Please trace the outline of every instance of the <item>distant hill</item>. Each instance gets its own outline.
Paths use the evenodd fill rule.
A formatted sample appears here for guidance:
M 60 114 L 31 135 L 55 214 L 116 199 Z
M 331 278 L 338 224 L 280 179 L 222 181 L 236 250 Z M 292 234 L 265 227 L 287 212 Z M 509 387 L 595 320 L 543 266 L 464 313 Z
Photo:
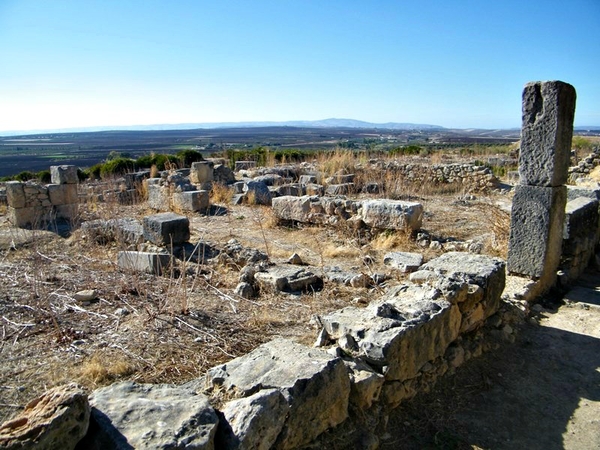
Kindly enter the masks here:
M 331 118 L 329 119 L 310 121 L 289 121 L 277 122 L 273 121 L 255 122 L 231 122 L 197 123 L 163 124 L 122 126 L 103 126 L 91 127 L 69 128 L 46 130 L 28 130 L 0 131 L 0 136 L 10 136 L 32 134 L 85 132 L 108 131 L 118 131 L 123 130 L 138 131 L 157 130 L 155 131 L 174 130 L 205 129 L 238 128 L 281 127 L 326 128 L 366 128 L 400 130 L 434 130 L 439 129 L 443 131 L 444 127 L 436 125 L 407 123 L 397 123 L 393 122 L 383 123 L 374 123 L 351 119 L 343 119 Z

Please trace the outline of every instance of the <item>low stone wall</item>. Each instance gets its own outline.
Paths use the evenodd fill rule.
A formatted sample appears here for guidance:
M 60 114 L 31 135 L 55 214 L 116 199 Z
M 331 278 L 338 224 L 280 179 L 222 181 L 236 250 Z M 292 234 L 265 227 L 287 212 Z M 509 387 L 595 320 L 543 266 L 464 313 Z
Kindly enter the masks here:
M 206 211 L 209 207 L 209 192 L 206 190 L 198 190 L 196 186 L 190 183 L 189 179 L 177 173 L 167 174 L 165 172 L 165 176 L 158 178 L 152 178 L 145 180 L 145 185 L 148 198 L 147 202 L 150 207 L 158 211 L 173 211 L 181 213 Z
M 6 192 L 8 207 L 8 219 L 13 226 L 24 228 L 28 227 L 37 228 L 42 228 L 48 223 L 58 219 L 73 220 L 78 214 L 78 183 L 77 168 L 73 166 L 50 166 L 52 184 L 45 185 L 29 181 L 27 182 L 11 181 L 6 183 Z
M 578 178 L 585 177 L 596 167 L 600 164 L 600 146 L 596 146 L 589 155 L 584 158 L 580 160 L 577 166 L 570 167 L 568 170 L 568 179 L 570 183 L 575 183 Z
M 147 385 L 125 382 L 97 390 L 90 396 L 93 425 L 84 442 L 101 442 L 110 448 L 125 440 L 134 447 L 154 448 L 183 445 L 183 441 L 200 443 L 198 448 L 214 449 L 268 448 L 293 449 L 309 444 L 326 430 L 358 417 L 372 417 L 375 423 L 383 419 L 385 412 L 430 386 L 441 376 L 482 352 L 482 346 L 465 337 L 481 327 L 498 309 L 505 282 L 505 265 L 502 260 L 485 256 L 453 252 L 432 260 L 410 276 L 412 281 L 391 289 L 364 309 L 350 307 L 313 319 L 322 328 L 314 348 L 280 338 L 269 342 L 243 356 L 208 370 L 205 376 L 181 386 Z M 217 408 L 207 400 L 215 395 L 223 401 Z M 169 423 L 158 431 L 156 423 Z
M 422 184 L 461 184 L 466 191 L 478 192 L 498 188 L 500 183 L 489 168 L 485 166 L 480 166 L 468 163 L 438 164 L 429 164 L 405 163 L 397 161 L 390 161 L 388 162 L 378 161 L 371 164 L 370 171 L 374 168 L 382 169 L 384 173 L 391 172 L 400 176 L 404 179 L 410 182 Z

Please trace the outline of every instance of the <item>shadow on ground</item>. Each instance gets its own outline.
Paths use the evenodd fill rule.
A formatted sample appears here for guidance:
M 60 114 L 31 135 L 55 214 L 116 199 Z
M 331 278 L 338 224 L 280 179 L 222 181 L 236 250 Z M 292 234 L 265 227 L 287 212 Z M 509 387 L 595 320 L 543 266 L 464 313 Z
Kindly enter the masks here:
M 381 442 L 382 449 L 465 448 L 506 449 L 526 449 L 600 448 L 600 310 L 576 304 L 540 313 L 541 325 L 525 324 L 514 344 L 505 343 L 498 349 L 468 363 L 459 369 L 455 375 L 442 379 L 431 393 L 421 395 L 401 406 L 390 418 L 387 431 Z

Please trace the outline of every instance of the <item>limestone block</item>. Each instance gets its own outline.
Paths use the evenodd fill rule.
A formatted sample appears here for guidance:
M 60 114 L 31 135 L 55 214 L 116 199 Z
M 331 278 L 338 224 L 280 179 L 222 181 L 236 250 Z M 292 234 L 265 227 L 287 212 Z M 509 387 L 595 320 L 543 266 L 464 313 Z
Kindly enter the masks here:
M 105 244 L 113 241 L 129 245 L 135 244 L 139 244 L 143 242 L 143 228 L 141 224 L 138 220 L 131 218 L 123 218 L 121 219 L 113 219 L 105 220 L 99 219 L 85 222 L 81 224 L 81 228 L 89 239 L 99 244 Z
M 600 201 L 600 188 L 588 188 L 580 186 L 567 186 L 567 202 L 574 200 L 580 197 L 595 199 Z
M 359 359 L 344 361 L 348 370 L 351 383 L 350 403 L 361 409 L 365 410 L 371 407 L 379 398 L 385 379 L 382 375 L 376 372 L 367 364 Z
M 149 206 L 153 209 L 158 210 L 169 210 L 170 206 L 170 201 L 168 193 L 168 189 L 164 188 L 158 183 L 147 183 L 147 191 L 148 197 L 147 202 Z M 153 180 L 161 180 L 159 179 L 150 179 Z
M 437 289 L 405 284 L 392 289 L 381 299 L 365 309 L 349 307 L 334 312 L 322 317 L 322 322 L 328 335 L 337 340 L 350 336 L 356 343 L 358 353 L 364 357 L 368 363 L 381 368 L 386 380 L 407 380 L 416 376 L 425 363 L 443 355 L 447 348 L 458 336 L 461 320 L 461 316 L 458 306 L 451 304 L 442 297 Z
M 163 273 L 163 269 L 168 268 L 170 261 L 170 255 L 166 254 L 158 253 L 131 251 L 120 251 L 117 256 L 117 264 L 119 268 L 126 270 L 136 271 L 159 275 Z
M 50 166 L 51 178 L 51 182 L 54 184 L 77 184 L 78 182 L 77 167 L 72 165 L 62 165 L 58 166 Z
M 303 195 L 303 187 L 298 184 L 286 184 L 276 187 L 275 191 L 278 195 L 283 196 L 289 195 L 290 196 L 296 196 L 298 197 Z
M 268 186 L 276 186 L 284 184 L 286 180 L 285 180 L 283 176 L 282 176 L 278 174 L 271 173 L 263 175 L 257 176 L 252 180 L 256 182 L 261 182 L 267 185 Z
M 423 207 L 420 203 L 383 199 L 363 200 L 358 216 L 364 223 L 372 228 L 415 231 L 421 228 L 423 213 Z
M 180 212 L 191 212 L 206 211 L 209 206 L 209 192 L 205 190 L 201 190 L 197 191 L 190 191 L 178 193 L 177 192 L 173 194 L 173 209 Z
M 248 354 L 211 369 L 207 373 L 207 382 L 216 389 L 246 397 L 262 390 L 277 389 L 284 397 L 288 405 L 285 421 L 273 448 L 284 449 L 298 448 L 308 443 L 324 431 L 341 423 L 348 417 L 350 382 L 346 368 L 342 360 L 322 350 L 311 348 L 280 338 L 264 344 Z
M 47 186 L 48 194 L 51 204 L 55 206 L 67 204 L 73 204 L 78 203 L 78 192 L 76 184 L 50 184 Z
M 6 190 L 7 200 L 8 206 L 15 208 L 24 208 L 26 205 L 26 199 L 24 191 L 24 183 L 17 181 L 10 181 L 6 183 Z
M 159 246 L 177 245 L 188 241 L 190 236 L 189 219 L 185 216 L 180 215 L 173 213 L 160 213 L 153 215 L 144 217 L 143 221 L 144 235 L 145 239 Z
M 284 425 L 288 406 L 286 399 L 278 389 L 264 389 L 248 397 L 228 402 L 222 409 L 223 415 L 229 426 L 219 427 L 219 441 L 223 443 L 224 448 L 231 449 L 256 449 L 267 450 L 271 449 Z
M 272 208 L 274 215 L 280 219 L 305 223 L 321 223 L 324 221 L 323 214 L 314 214 L 314 205 L 319 203 L 319 198 L 316 196 L 304 196 L 300 197 L 288 196 L 280 196 L 272 199 Z
M 43 224 L 51 219 L 51 215 L 48 209 L 32 207 L 16 208 L 9 206 L 7 209 L 7 216 L 9 221 L 13 226 L 21 228 L 34 228 L 42 226 Z
M 504 289 L 506 276 L 505 271 L 505 264 L 503 260 L 484 255 L 461 252 L 448 252 L 436 258 L 421 266 L 420 271 L 428 271 L 442 275 L 447 279 L 457 280 L 461 282 L 468 283 L 465 287 L 466 301 L 472 300 L 473 304 L 480 301 L 483 305 L 485 319 L 495 313 L 500 305 L 501 296 Z M 462 287 L 450 284 L 452 290 L 458 291 Z M 444 291 L 443 283 L 449 283 L 443 281 L 436 286 Z M 480 286 L 482 292 L 477 289 L 472 285 Z M 449 293 L 444 295 L 449 298 Z
M 530 82 L 524 87 L 522 102 L 522 123 L 521 142 L 519 158 L 519 173 L 521 185 L 552 187 L 561 186 L 567 182 L 575 110 L 576 94 L 574 87 L 561 81 Z
M 294 266 L 275 266 L 268 269 L 264 272 L 256 272 L 255 279 L 263 289 L 270 289 L 278 291 L 284 291 L 289 292 L 313 290 L 322 288 L 322 278 L 314 273 L 309 268 Z
M 193 392 L 189 388 L 166 385 L 139 384 L 132 382 L 123 382 L 95 390 L 90 397 L 90 403 L 93 407 L 92 417 L 97 425 L 97 430 L 92 436 L 88 436 L 86 444 L 93 444 L 100 448 L 124 448 L 147 449 L 188 448 L 212 450 L 219 419 L 205 396 Z
M 247 199 L 252 197 L 254 204 L 265 205 L 270 206 L 272 201 L 272 196 L 268 187 L 264 182 L 254 181 L 249 181 L 245 183 L 243 189 L 244 193 Z
M 90 416 L 90 407 L 87 396 L 81 387 L 75 384 L 71 384 L 54 388 L 28 403 L 18 416 L 0 425 L 0 448 L 8 450 L 27 449 L 59 449 L 72 450 L 85 435 L 88 429 Z
M 328 185 L 325 189 L 325 194 L 330 196 L 345 195 L 349 194 L 355 191 L 355 187 L 354 183 L 343 183 L 341 184 L 332 184 Z
M 419 269 L 423 262 L 423 255 L 418 253 L 404 252 L 388 252 L 384 257 L 384 264 L 392 267 L 397 269 L 401 272 L 406 273 L 413 272 Z
M 224 184 L 230 184 L 235 182 L 235 176 L 233 172 L 230 168 L 223 164 L 215 165 L 213 173 L 214 181 Z
M 509 272 L 539 278 L 544 278 L 548 288 L 553 284 L 561 253 L 563 227 L 565 214 L 566 196 L 566 187 L 543 187 L 518 185 L 515 189 L 515 194 L 513 198 L 507 267 Z
M 299 183 L 303 185 L 312 184 L 316 184 L 317 182 L 317 178 L 315 175 L 311 175 L 305 174 L 306 175 L 301 175 L 299 178 Z
M 211 161 L 200 161 L 198 162 L 192 162 L 190 170 L 190 179 L 193 184 L 200 184 L 214 181 L 213 169 L 214 171 L 214 163 Z
M 320 196 L 324 195 L 324 187 L 321 185 L 312 183 L 310 184 L 305 185 L 305 190 L 307 195 L 314 196 L 312 195 Z

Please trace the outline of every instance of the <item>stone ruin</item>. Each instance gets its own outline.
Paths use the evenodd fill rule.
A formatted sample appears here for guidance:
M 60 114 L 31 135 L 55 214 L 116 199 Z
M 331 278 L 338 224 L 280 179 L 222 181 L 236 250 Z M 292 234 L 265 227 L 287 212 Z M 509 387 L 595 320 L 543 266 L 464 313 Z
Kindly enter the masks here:
M 42 228 L 59 220 L 73 221 L 78 216 L 78 179 L 77 168 L 73 166 L 50 166 L 51 178 L 51 184 L 46 185 L 30 182 L 11 181 L 6 183 L 6 192 L 8 207 L 8 219 L 13 226 L 23 228 Z
M 280 338 L 267 343 L 245 355 L 209 369 L 203 377 L 181 385 L 150 385 L 126 382 L 98 389 L 89 396 L 89 402 L 72 410 L 61 408 L 63 432 L 52 436 L 65 436 L 74 422 L 70 414 L 84 416 L 85 427 L 79 420 L 72 441 L 61 446 L 73 448 L 87 428 L 87 415 L 93 424 L 79 445 L 88 448 L 265 448 L 290 449 L 309 445 L 325 431 L 351 420 L 362 448 L 377 448 L 379 440 L 373 431 L 386 416 L 386 411 L 421 391 L 429 389 L 435 380 L 487 349 L 475 332 L 485 327 L 498 335 L 510 338 L 511 328 L 502 312 L 503 303 L 515 300 L 506 293 L 507 272 L 534 280 L 536 296 L 554 286 L 559 268 L 561 282 L 573 281 L 594 256 L 599 237 L 598 190 L 565 187 L 575 101 L 575 89 L 563 82 L 528 83 L 523 93 L 523 124 L 520 160 L 520 183 L 514 193 L 508 263 L 497 258 L 463 252 L 449 252 L 424 264 L 414 254 L 386 255 L 387 263 L 411 273 L 409 281 L 381 292 L 366 308 L 349 307 L 312 319 L 319 332 L 313 348 Z M 418 231 L 423 207 L 379 200 L 373 203 L 305 196 L 273 197 L 273 207 L 282 218 L 302 222 L 361 221 L 364 225 Z M 160 247 L 184 246 L 189 236 L 187 217 L 166 213 L 147 217 L 136 235 Z M 152 271 L 167 261 L 151 261 L 139 252 L 124 252 L 118 256 L 121 269 Z M 240 264 L 265 259 L 244 254 L 240 245 L 230 241 L 227 258 L 236 258 Z M 242 273 L 245 281 L 272 282 L 269 269 Z M 19 420 L 0 426 L 0 444 L 11 429 L 18 429 Z M 85 397 L 78 387 L 70 387 L 72 397 L 79 402 Z M 223 403 L 217 407 L 208 401 L 216 392 L 223 396 Z M 296 278 L 284 280 L 290 289 L 296 289 Z M 63 388 L 55 388 L 54 396 L 64 399 Z M 305 266 L 300 271 L 307 278 Z

